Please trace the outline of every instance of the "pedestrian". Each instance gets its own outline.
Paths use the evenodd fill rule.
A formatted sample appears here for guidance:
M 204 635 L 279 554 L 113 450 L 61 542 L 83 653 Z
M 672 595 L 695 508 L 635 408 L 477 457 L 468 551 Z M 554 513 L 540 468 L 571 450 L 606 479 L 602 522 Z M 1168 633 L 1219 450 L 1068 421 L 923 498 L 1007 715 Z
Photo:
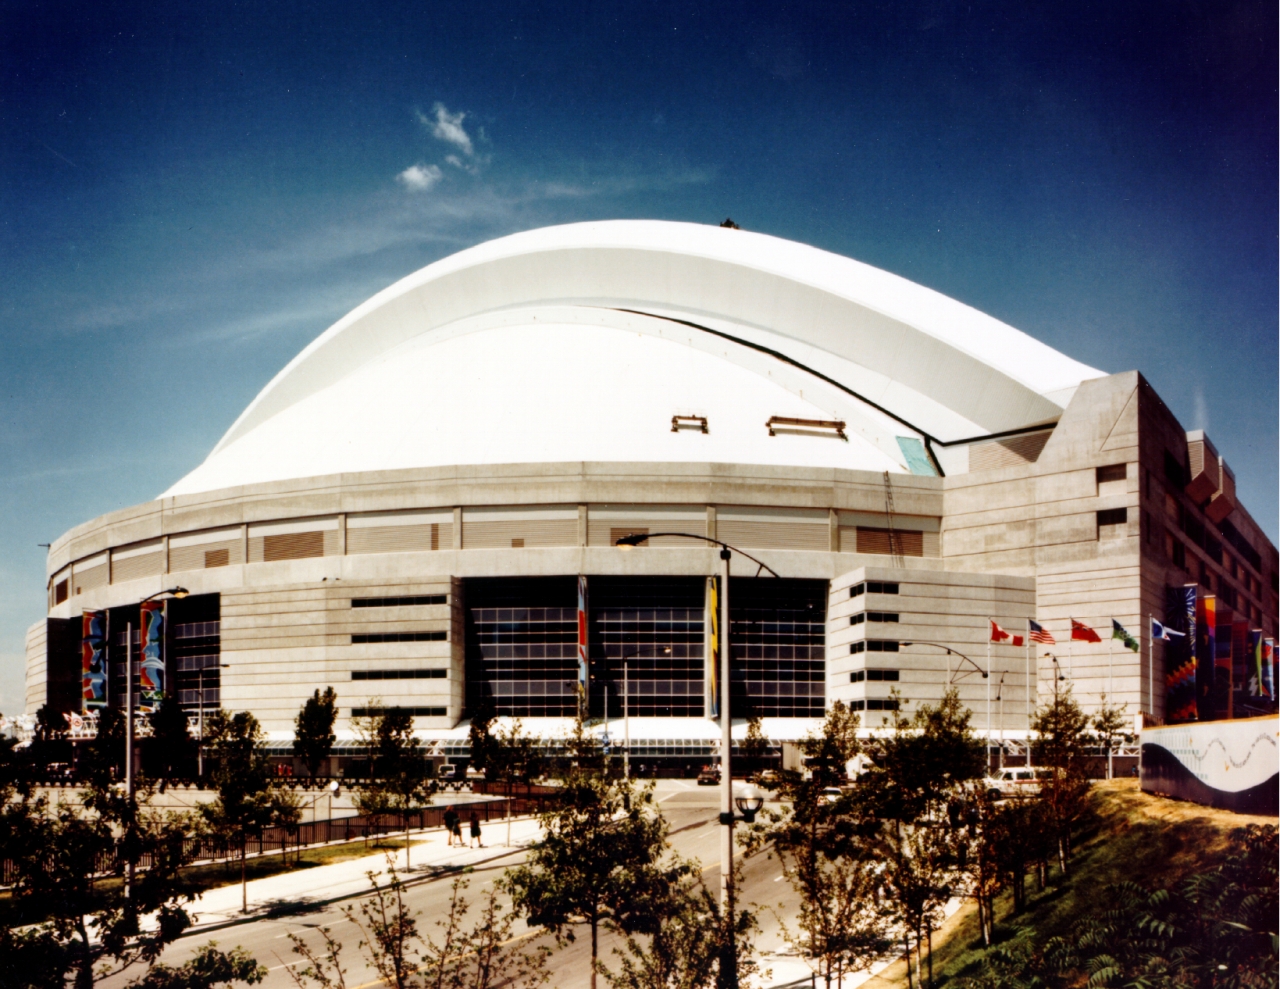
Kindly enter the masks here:
M 456 841 L 457 846 L 463 847 L 463 839 L 461 829 L 461 817 L 455 813 L 453 821 L 453 836 Z
M 470 831 L 471 847 L 484 847 L 481 841 L 481 828 L 480 819 L 478 813 L 474 809 L 471 813 L 469 821 L 470 825 Z
M 443 822 L 448 834 L 448 845 L 453 846 L 455 836 L 458 832 L 459 826 L 459 816 L 453 806 L 448 806 L 443 816 Z

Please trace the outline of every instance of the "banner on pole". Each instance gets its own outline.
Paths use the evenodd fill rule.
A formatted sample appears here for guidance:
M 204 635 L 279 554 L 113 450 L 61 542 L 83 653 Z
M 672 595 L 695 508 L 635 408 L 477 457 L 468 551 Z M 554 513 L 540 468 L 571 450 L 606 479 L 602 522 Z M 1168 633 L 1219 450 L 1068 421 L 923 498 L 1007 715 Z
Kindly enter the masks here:
M 164 601 L 148 601 L 141 605 L 140 637 L 139 692 L 138 711 L 148 713 L 159 707 L 165 692 L 164 617 Z
M 587 577 L 579 574 L 577 586 L 577 648 L 578 670 L 578 685 L 581 693 L 585 696 L 588 686 L 589 670 L 588 659 Z
M 1197 698 L 1197 662 L 1196 655 L 1198 593 L 1195 584 L 1182 587 L 1170 587 L 1167 593 L 1165 625 L 1170 629 L 1180 631 L 1183 635 L 1165 644 L 1166 695 L 1166 720 L 1171 723 L 1196 720 L 1198 715 Z
M 707 606 L 709 614 L 708 657 L 709 709 L 713 718 L 719 717 L 719 694 L 718 677 L 720 665 L 719 638 L 720 607 L 718 597 L 718 578 L 711 576 L 708 580 Z
M 86 711 L 105 707 L 107 703 L 107 637 L 106 633 L 107 615 L 106 611 L 83 611 L 82 616 L 82 710 Z

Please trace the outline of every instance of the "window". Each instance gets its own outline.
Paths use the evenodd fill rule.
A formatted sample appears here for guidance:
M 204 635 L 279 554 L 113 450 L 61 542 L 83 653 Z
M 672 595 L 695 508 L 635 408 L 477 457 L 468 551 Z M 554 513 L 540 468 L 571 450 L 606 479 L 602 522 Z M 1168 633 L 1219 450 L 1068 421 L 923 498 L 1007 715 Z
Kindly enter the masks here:
M 447 594 L 434 595 L 385 597 L 353 598 L 350 605 L 354 608 L 392 607 L 442 605 L 447 603 Z
M 868 581 L 854 585 L 850 589 L 850 597 L 854 598 L 866 593 L 899 594 L 899 584 L 895 582 Z
M 1101 510 L 1097 512 L 1097 523 L 1098 527 L 1105 526 L 1125 524 L 1127 521 L 1127 508 L 1122 507 L 1120 508 Z
M 1186 552 L 1184 544 L 1171 534 L 1168 536 L 1171 546 L 1171 557 L 1174 565 L 1184 570 L 1187 569 Z
M 899 709 L 899 701 L 895 699 L 868 699 L 866 702 L 866 710 L 873 710 L 896 711 Z
M 352 681 L 375 680 L 420 679 L 442 679 L 447 678 L 447 669 L 409 669 L 407 670 L 378 670 L 352 671 Z
M 54 593 L 54 604 L 60 604 L 66 601 L 68 597 L 68 578 L 56 583 Z
M 856 683 L 867 681 L 899 681 L 899 670 L 868 669 L 855 671 L 850 674 L 850 683 Z
M 444 707 L 417 707 L 395 706 L 390 708 L 361 707 L 352 709 L 351 717 L 364 717 L 379 716 L 389 711 L 402 712 L 414 717 L 444 717 L 448 710 Z
M 879 612 L 866 612 L 867 620 L 871 622 L 890 623 L 899 623 L 899 616 L 897 613 Z
M 1184 488 L 1187 482 L 1185 469 L 1180 460 L 1170 452 L 1164 451 L 1164 471 L 1166 479 L 1172 486 L 1178 489 Z
M 866 620 L 866 613 L 861 612 L 851 616 L 850 621 L 850 625 L 858 625 L 864 623 Z
M 447 631 L 420 631 L 412 632 L 369 633 L 351 634 L 351 644 L 357 644 L 404 642 L 447 641 Z
M 1114 481 L 1122 481 L 1126 479 L 1127 475 L 1127 464 L 1119 464 L 1100 466 L 1096 468 L 1096 480 L 1098 484 L 1101 484 Z
M 852 642 L 850 649 L 850 654 L 859 654 L 865 652 L 899 652 L 901 644 L 897 641 L 875 640 Z

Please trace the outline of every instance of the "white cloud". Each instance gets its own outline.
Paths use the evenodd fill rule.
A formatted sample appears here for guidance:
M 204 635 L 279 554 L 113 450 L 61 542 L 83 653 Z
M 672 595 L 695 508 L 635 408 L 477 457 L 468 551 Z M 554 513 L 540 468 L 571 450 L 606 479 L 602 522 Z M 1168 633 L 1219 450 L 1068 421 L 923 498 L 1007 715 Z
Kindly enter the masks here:
M 442 171 L 436 164 L 428 165 L 414 164 L 397 175 L 397 180 L 409 189 L 415 191 L 426 191 L 439 182 L 443 175 Z
M 419 112 L 417 117 L 423 125 L 429 127 L 433 136 L 442 141 L 452 144 L 461 150 L 467 156 L 473 155 L 474 151 L 472 140 L 462 125 L 467 113 L 461 112 L 452 115 L 442 103 L 437 102 L 433 107 L 434 119 Z

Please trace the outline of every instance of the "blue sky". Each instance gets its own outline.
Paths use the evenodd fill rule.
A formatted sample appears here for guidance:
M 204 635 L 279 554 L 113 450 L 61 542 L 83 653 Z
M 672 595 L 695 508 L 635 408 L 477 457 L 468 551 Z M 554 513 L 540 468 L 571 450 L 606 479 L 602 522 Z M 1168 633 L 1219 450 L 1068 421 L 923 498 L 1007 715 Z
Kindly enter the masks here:
M 1273 540 L 1277 535 L 1277 18 L 1275 2 L 797 4 L 759 14 L 743 3 L 65 4 L 0 1 L 0 711 L 21 709 L 23 631 L 43 614 L 43 543 L 97 514 L 152 498 L 197 464 L 266 381 L 312 337 L 375 291 L 431 261 L 493 236 L 552 223 L 612 217 L 723 220 L 846 254 L 947 293 L 1105 371 L 1142 370 L 1188 428 L 1206 428 L 1235 470 L 1241 497 Z

